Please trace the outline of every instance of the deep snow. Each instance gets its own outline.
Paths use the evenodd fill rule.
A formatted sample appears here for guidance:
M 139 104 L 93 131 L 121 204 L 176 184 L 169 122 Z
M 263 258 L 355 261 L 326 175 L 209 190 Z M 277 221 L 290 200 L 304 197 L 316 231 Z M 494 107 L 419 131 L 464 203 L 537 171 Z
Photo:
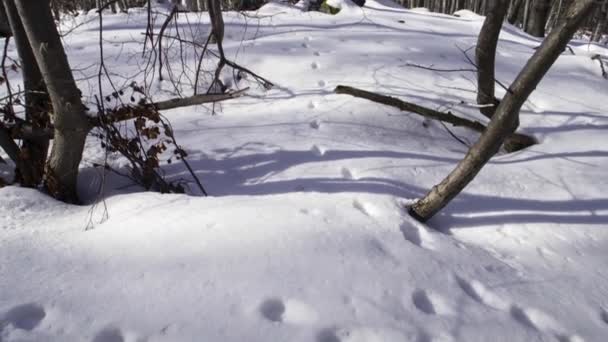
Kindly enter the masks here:
M 522 109 L 521 130 L 540 139 L 540 144 L 516 153 L 496 156 L 458 198 L 425 226 L 411 219 L 403 208 L 448 174 L 466 151 L 441 124 L 366 101 L 331 93 L 338 83 L 359 87 L 482 120 L 471 104 L 475 98 L 474 73 L 439 73 L 407 66 L 412 63 L 449 69 L 470 68 L 461 52 L 473 45 L 484 18 L 464 12 L 458 17 L 407 10 L 370 0 L 363 9 L 346 3 L 336 17 L 302 10 L 273 2 L 247 17 L 227 12 L 226 51 L 231 58 L 278 84 L 267 92 L 244 79 L 238 86 L 252 86 L 248 96 L 216 105 L 211 116 L 211 105 L 165 111 L 211 197 L 147 193 L 112 175 L 108 175 L 105 204 L 69 207 L 35 191 L 10 186 L 0 190 L 0 341 L 265 341 L 358 342 L 419 341 L 604 341 L 608 335 L 608 146 L 605 132 L 608 126 L 607 82 L 590 54 L 608 54 L 604 47 L 573 41 L 574 55 L 565 52 Z M 104 29 L 106 62 L 120 84 L 137 74 L 145 23 L 142 10 L 125 15 L 106 15 Z M 65 37 L 65 44 L 81 88 L 88 98 L 96 93 L 97 17 L 93 12 L 78 21 L 90 21 Z M 497 59 L 497 78 L 508 85 L 540 42 L 507 25 L 501 35 Z M 98 141 L 89 139 L 80 182 L 82 197 L 92 200 L 102 178 L 90 164 L 104 160 Z M 195 31 L 182 32 L 204 42 L 209 24 L 204 15 L 181 15 L 179 23 L 202 21 Z M 169 178 L 187 177 L 182 164 L 163 165 Z M 151 88 L 156 99 L 170 97 L 170 85 L 154 83 Z M 449 129 L 469 143 L 477 137 L 464 129 Z M 116 168 L 125 163 L 119 158 L 110 158 Z M 84 230 L 92 218 L 93 229 Z

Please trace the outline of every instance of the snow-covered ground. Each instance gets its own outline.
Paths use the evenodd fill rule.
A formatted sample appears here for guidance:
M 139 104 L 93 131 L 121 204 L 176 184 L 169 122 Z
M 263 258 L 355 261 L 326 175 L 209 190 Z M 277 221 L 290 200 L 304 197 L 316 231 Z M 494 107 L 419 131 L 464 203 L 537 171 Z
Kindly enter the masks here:
M 272 3 L 247 16 L 226 13 L 226 49 L 228 56 L 278 85 L 267 92 L 245 80 L 239 86 L 252 86 L 248 96 L 216 105 L 193 107 L 166 111 L 180 143 L 188 150 L 191 164 L 212 196 L 147 194 L 112 175 L 107 175 L 105 204 L 74 206 L 59 203 L 36 191 L 14 187 L 0 188 L 0 341 L 91 341 L 95 342 L 176 341 L 308 341 L 312 342 L 473 341 L 605 341 L 608 335 L 608 113 L 608 82 L 602 78 L 599 64 L 588 57 L 594 53 L 608 54 L 607 48 L 572 41 L 574 53 L 565 52 L 522 109 L 521 131 L 538 137 L 540 144 L 516 153 L 496 156 L 466 190 L 425 226 L 412 220 L 403 208 L 447 175 L 468 149 L 453 138 L 439 122 L 428 122 L 413 114 L 331 92 L 339 84 L 355 86 L 482 120 L 476 109 L 461 103 L 475 102 L 475 75 L 468 71 L 441 73 L 408 66 L 414 64 L 449 69 L 470 68 L 461 51 L 473 46 L 484 18 L 464 12 L 458 17 L 407 10 L 370 0 L 363 9 L 347 4 L 337 16 L 302 11 L 296 7 Z M 145 13 L 134 10 L 128 15 L 104 15 L 105 60 L 117 83 L 124 83 L 140 69 Z M 85 96 L 95 95 L 98 51 L 95 13 L 64 38 L 69 57 Z M 508 25 L 502 32 L 497 59 L 497 78 L 507 85 L 538 46 L 539 41 Z M 81 177 L 81 195 L 90 201 L 102 178 L 90 165 L 104 159 L 98 141 L 89 139 Z M 205 15 L 179 15 L 180 25 L 203 21 L 191 35 L 204 42 L 209 26 Z M 170 178 L 188 177 L 182 164 L 163 165 Z M 477 135 L 463 129 L 449 128 L 462 139 L 472 143 Z M 153 85 L 156 98 L 170 97 L 167 84 Z M 109 160 L 118 168 L 121 158 Z M 92 218 L 93 229 L 84 230 Z

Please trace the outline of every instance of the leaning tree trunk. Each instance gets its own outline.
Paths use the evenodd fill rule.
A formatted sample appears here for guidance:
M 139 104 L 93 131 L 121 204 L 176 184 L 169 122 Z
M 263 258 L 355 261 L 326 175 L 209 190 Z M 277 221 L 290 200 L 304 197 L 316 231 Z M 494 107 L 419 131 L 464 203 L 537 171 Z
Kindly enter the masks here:
M 48 0 L 33 1 L 27 0 L 14 0 L 17 9 L 36 60 L 48 89 L 53 108 L 54 141 L 50 157 L 47 163 L 45 173 L 45 187 L 53 197 L 68 202 L 74 203 L 78 202 L 76 189 L 79 164 L 81 160 L 88 129 L 88 123 L 85 112 L 85 108 L 80 97 L 80 92 L 76 85 L 52 15 Z
M 433 187 L 431 191 L 423 198 L 415 203 L 409 210 L 410 214 L 419 221 L 425 221 L 429 219 L 446 205 L 469 184 L 489 159 L 498 151 L 506 136 L 514 132 L 519 123 L 519 110 L 523 104 L 559 56 L 590 11 L 595 0 L 576 0 L 568 10 L 565 21 L 554 29 L 526 64 L 513 83 L 498 107 L 486 130 L 479 139 L 470 149 L 465 157 L 447 177 L 439 184 Z
M 550 1 L 546 0 L 533 0 L 530 13 L 529 19 L 525 27 L 525 31 L 529 34 L 536 37 L 545 37 L 545 27 L 548 19 L 549 13 L 551 6 Z
M 507 13 L 509 2 L 508 0 L 495 0 L 489 5 L 487 15 L 479 34 L 475 52 L 476 52 L 477 78 L 478 93 L 477 94 L 477 103 L 481 105 L 480 112 L 490 119 L 494 113 L 499 102 L 495 97 L 495 59 L 497 44 L 503 21 Z
M 46 87 L 29 42 L 13 0 L 3 0 L 6 15 L 11 27 L 19 56 L 21 60 L 23 81 L 25 93 L 25 109 L 26 121 L 32 124 L 34 129 L 43 129 L 49 126 L 49 100 Z M 27 138 L 23 141 L 17 165 L 17 181 L 27 187 L 36 187 L 41 183 L 44 172 L 44 167 L 48 152 L 49 138 Z

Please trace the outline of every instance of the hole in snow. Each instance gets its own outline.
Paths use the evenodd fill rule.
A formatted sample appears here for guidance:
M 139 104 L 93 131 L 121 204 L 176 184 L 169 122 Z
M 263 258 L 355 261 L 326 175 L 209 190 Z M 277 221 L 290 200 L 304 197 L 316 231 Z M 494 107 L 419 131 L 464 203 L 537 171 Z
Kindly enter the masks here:
M 34 303 L 30 303 L 17 306 L 13 308 L 6 313 L 5 319 L 15 327 L 19 329 L 28 330 L 33 330 L 43 320 L 46 315 L 45 311 L 42 306 Z
M 121 332 L 118 328 L 112 327 L 107 327 L 102 330 L 94 337 L 93 342 L 124 342 L 124 340 L 123 336 Z
M 273 299 L 268 299 L 261 304 L 260 309 L 260 313 L 267 319 L 273 322 L 283 322 L 283 315 L 285 312 L 285 306 L 282 300 L 275 298 L 271 298 Z

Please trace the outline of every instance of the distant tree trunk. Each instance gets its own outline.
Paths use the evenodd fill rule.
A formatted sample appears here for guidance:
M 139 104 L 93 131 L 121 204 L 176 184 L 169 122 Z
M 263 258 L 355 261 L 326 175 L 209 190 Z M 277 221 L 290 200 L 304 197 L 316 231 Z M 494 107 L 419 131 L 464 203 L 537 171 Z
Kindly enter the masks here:
M 545 37 L 545 27 L 548 19 L 549 13 L 551 6 L 549 0 L 533 0 L 529 17 L 529 19 L 525 28 L 526 33 L 536 37 Z
M 510 24 L 514 25 L 516 24 L 519 17 L 521 6 L 523 0 L 512 0 L 507 20 Z
M 51 154 L 46 166 L 44 183 L 46 188 L 52 196 L 60 200 L 73 203 L 79 202 L 76 189 L 79 164 L 81 160 L 86 138 L 89 128 L 84 106 L 80 97 L 80 92 L 76 85 L 52 15 L 48 0 L 33 1 L 29 0 L 14 0 L 18 12 L 34 55 L 48 89 L 53 108 L 54 139 Z
M 514 132 L 519 123 L 519 110 L 523 104 L 562 52 L 574 34 L 589 14 L 595 0 L 577 0 L 568 10 L 565 21 L 553 30 L 526 64 L 513 83 L 498 107 L 486 130 L 479 139 L 470 149 L 465 157 L 447 177 L 439 184 L 433 187 L 431 191 L 409 209 L 410 214 L 419 221 L 425 221 L 429 219 L 445 206 L 469 184 L 489 159 L 498 151 L 506 136 Z
M 199 10 L 198 5 L 198 1 L 196 0 L 186 0 L 185 3 L 186 9 L 189 11 L 196 12 Z
M 608 25 L 608 11 L 607 4 L 606 3 L 602 4 L 597 4 L 597 14 L 596 18 L 597 18 L 595 26 L 591 38 L 592 41 L 596 42 L 600 41 Z
M 495 98 L 495 59 L 497 44 L 503 21 L 507 13 L 509 2 L 508 0 L 495 0 L 489 5 L 488 12 L 483 25 L 479 34 L 475 52 L 476 52 L 477 75 L 478 83 L 477 103 L 484 106 L 480 108 L 480 112 L 487 117 L 491 118 L 495 111 L 499 101 Z
M 45 83 L 39 68 L 13 0 L 3 0 L 6 16 L 10 25 L 21 62 L 23 82 L 25 93 L 25 112 L 26 120 L 31 123 L 34 128 L 45 128 L 49 126 L 50 122 L 49 118 L 50 104 Z M 49 140 L 44 138 L 24 139 L 22 145 L 20 153 L 20 161 L 17 165 L 17 181 L 27 187 L 36 187 L 41 183 L 44 172 L 44 167 L 48 152 Z
M 12 36 L 12 34 L 9 23 L 4 6 L 2 2 L 0 2 L 0 37 L 8 37 Z
M 554 26 L 560 25 L 565 19 L 566 18 L 567 10 L 575 0 L 559 0 L 559 4 L 557 16 Z

